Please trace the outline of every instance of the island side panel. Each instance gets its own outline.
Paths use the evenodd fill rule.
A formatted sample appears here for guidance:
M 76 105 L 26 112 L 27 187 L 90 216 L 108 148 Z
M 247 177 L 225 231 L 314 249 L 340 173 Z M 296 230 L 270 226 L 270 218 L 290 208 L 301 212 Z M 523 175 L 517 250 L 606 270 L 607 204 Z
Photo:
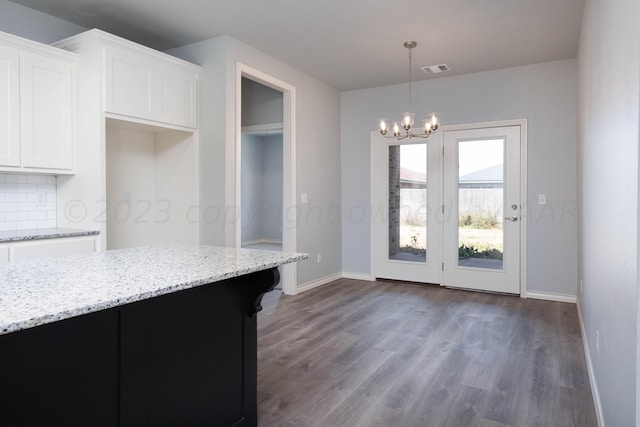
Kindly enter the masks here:
M 230 426 L 240 422 L 244 417 L 243 366 L 245 347 L 243 329 L 246 315 L 244 311 L 242 296 L 237 279 L 156 298 L 147 304 L 147 328 L 146 332 L 147 354 L 147 425 Z
M 107 310 L 0 336 L 0 424 L 8 426 L 45 426 L 49 425 L 110 427 L 118 425 L 119 389 L 118 355 L 119 344 L 118 311 Z
M 126 323 L 127 315 L 136 326 L 139 337 L 130 349 L 123 348 L 123 353 L 136 358 L 131 367 L 138 365 L 144 360 L 146 376 L 144 390 L 144 398 L 146 402 L 146 425 L 161 426 L 187 425 L 191 427 L 206 426 L 257 426 L 257 331 L 256 314 L 261 308 L 262 296 L 276 286 L 279 280 L 278 270 L 274 268 L 148 300 L 143 309 L 132 307 L 136 312 L 121 316 L 123 331 L 129 329 Z M 139 387 L 141 377 L 139 368 L 132 384 Z M 129 402 L 141 402 L 141 393 Z M 140 351 L 145 354 L 144 359 L 137 355 Z M 121 425 L 136 425 L 126 422 Z M 142 409 L 145 405 L 135 405 Z

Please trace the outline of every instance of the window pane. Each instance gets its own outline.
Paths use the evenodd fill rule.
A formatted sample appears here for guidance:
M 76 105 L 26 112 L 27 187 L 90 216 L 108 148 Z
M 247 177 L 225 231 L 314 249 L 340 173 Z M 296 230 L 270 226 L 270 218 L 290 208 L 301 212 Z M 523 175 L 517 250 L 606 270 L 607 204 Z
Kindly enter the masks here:
M 498 269 L 503 269 L 503 252 L 504 244 L 503 221 L 504 191 L 504 139 L 496 140 L 459 141 L 458 152 L 459 169 L 458 194 L 458 211 L 459 217 L 458 228 L 459 266 Z
M 426 262 L 427 238 L 427 225 L 426 221 L 427 203 L 427 166 L 426 143 L 420 144 L 389 146 L 389 259 L 419 262 Z

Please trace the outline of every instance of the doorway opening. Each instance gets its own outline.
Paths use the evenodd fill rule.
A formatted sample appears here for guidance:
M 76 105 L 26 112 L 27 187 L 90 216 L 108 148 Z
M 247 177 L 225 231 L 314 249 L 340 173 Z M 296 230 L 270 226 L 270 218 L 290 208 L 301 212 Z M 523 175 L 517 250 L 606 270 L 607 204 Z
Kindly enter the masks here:
M 241 188 L 241 247 L 247 248 L 282 251 L 283 183 L 283 93 L 270 88 L 246 77 L 242 77 Z
M 235 192 L 235 204 L 239 213 L 231 242 L 232 246 L 269 250 L 296 251 L 295 160 L 295 87 L 242 63 L 237 63 L 236 73 Z M 280 267 L 282 291 L 286 294 L 293 295 L 297 293 L 297 268 L 295 264 L 288 264 Z

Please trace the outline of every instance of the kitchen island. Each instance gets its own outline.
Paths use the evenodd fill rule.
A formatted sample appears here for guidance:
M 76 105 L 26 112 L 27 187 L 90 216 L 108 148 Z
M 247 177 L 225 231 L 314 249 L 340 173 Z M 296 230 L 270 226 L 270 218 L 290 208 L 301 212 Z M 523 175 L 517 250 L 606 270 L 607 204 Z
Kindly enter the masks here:
M 198 426 L 257 426 L 256 377 L 256 317 L 263 294 L 271 290 L 279 281 L 277 266 L 307 258 L 302 254 L 190 245 L 158 245 L 0 265 L 0 410 L 3 425 L 128 426 Z

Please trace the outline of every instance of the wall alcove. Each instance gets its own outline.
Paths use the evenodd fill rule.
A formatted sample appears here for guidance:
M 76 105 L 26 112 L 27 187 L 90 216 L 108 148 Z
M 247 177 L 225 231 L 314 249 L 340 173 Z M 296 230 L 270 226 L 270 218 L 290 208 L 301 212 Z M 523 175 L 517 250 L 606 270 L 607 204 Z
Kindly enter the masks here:
M 197 243 L 197 228 L 196 153 L 193 133 L 184 131 L 108 118 L 106 122 L 106 192 L 107 250 L 142 245 L 164 243 Z

